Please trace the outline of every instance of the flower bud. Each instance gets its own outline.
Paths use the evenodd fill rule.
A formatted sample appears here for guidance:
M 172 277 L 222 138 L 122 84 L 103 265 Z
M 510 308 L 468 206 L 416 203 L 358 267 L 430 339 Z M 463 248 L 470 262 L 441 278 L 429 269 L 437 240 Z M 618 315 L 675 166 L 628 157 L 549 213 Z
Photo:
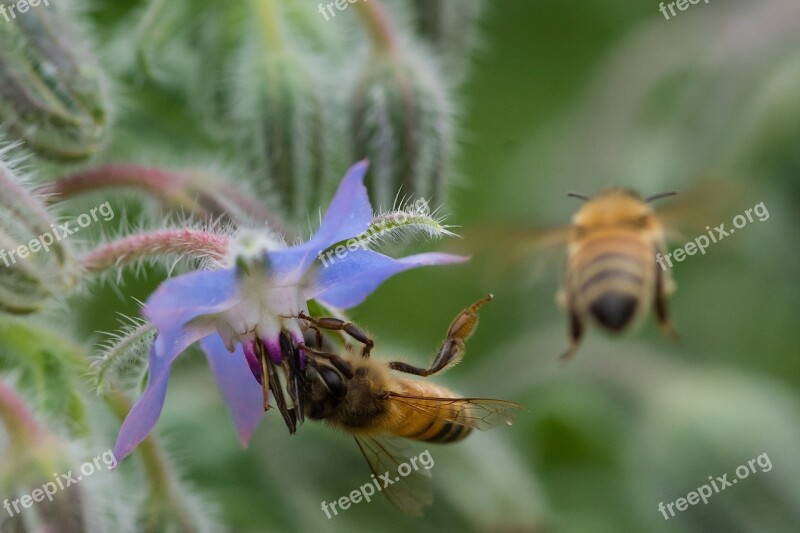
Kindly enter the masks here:
M 65 243 L 61 240 L 63 232 L 38 199 L 29 192 L 13 168 L 4 161 L 7 150 L 0 151 L 0 311 L 15 313 L 28 313 L 37 310 L 53 294 L 70 285 L 72 273 L 72 257 Z
M 367 184 L 373 203 L 383 209 L 391 208 L 398 194 L 415 197 L 432 198 L 434 204 L 442 202 L 449 162 L 453 148 L 452 133 L 452 115 L 445 85 L 438 75 L 439 70 L 432 63 L 434 58 L 413 55 L 405 48 L 396 47 L 387 51 L 381 50 L 373 55 L 356 86 L 351 103 L 351 131 L 355 153 L 353 159 L 368 159 L 370 163 Z
M 0 123 L 11 136 L 25 140 L 28 147 L 38 155 L 59 160 L 73 160 L 88 157 L 97 150 L 107 130 L 108 110 L 103 73 L 79 35 L 66 10 L 43 0 L 38 6 L 29 5 L 24 13 L 18 8 L 19 3 L 0 1 L 0 17 L 6 17 L 0 24 Z
M 474 48 L 478 40 L 478 22 L 482 12 L 484 4 L 483 0 L 462 0 L 458 2 L 454 2 L 447 0 L 414 0 L 418 32 L 429 40 L 433 47 L 442 58 L 445 70 L 453 79 L 460 80 L 464 77 L 471 57 L 470 51 Z
M 286 214 L 296 220 L 305 220 L 311 206 L 320 205 L 325 190 L 326 122 L 322 99 L 315 80 L 301 57 L 289 50 L 249 50 L 243 54 L 240 75 L 236 77 L 237 83 L 234 113 L 237 121 L 245 127 L 242 137 L 243 148 L 252 155 L 252 160 L 259 172 L 263 172 L 277 194 Z

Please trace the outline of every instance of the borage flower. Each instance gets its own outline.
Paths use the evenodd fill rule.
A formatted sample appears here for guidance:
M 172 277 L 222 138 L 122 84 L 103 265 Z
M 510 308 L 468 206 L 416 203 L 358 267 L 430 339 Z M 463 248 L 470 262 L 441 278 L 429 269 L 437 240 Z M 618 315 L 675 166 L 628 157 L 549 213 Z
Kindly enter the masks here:
M 349 246 L 346 254 L 338 254 L 335 262 L 321 264 L 317 259 L 325 250 L 345 241 L 354 242 L 366 235 L 374 216 L 363 181 L 368 163 L 360 162 L 352 167 L 344 177 L 317 231 L 309 241 L 290 247 L 261 234 L 243 233 L 231 245 L 226 264 L 217 270 L 192 272 L 165 281 L 147 301 L 143 312 L 159 332 L 149 355 L 149 381 L 147 387 L 124 421 L 114 451 L 117 460 L 124 458 L 150 433 L 160 415 L 165 399 L 172 363 L 191 345 L 199 341 L 230 411 L 241 441 L 245 446 L 268 405 L 268 391 L 272 395 L 292 433 L 303 415 L 299 378 L 306 361 L 302 348 L 304 323 L 297 316 L 308 311 L 307 302 L 313 299 L 325 306 L 346 309 L 359 304 L 384 281 L 395 274 L 418 266 L 447 264 L 465 261 L 464 257 L 441 253 L 425 253 L 394 259 L 363 247 Z

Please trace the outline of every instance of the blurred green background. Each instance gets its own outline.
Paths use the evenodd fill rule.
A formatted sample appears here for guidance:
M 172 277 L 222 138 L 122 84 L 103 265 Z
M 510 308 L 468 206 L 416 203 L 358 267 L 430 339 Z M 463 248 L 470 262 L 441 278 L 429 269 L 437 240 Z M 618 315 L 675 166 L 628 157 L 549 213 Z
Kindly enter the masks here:
M 496 299 L 481 310 L 481 322 L 462 364 L 437 380 L 463 395 L 509 399 L 527 406 L 514 425 L 475 435 L 455 446 L 432 446 L 435 503 L 422 519 L 406 518 L 380 498 L 327 519 L 320 507 L 369 481 L 369 469 L 351 438 L 310 422 L 291 438 L 274 412 L 267 416 L 245 451 L 240 448 L 226 410 L 199 351 L 176 364 L 166 407 L 156 430 L 176 465 L 228 531 L 249 531 L 797 531 L 800 526 L 800 362 L 800 311 L 798 230 L 800 226 L 800 9 L 795 1 L 701 2 L 665 21 L 655 1 L 504 0 L 488 3 L 479 21 L 479 45 L 469 53 L 469 70 L 458 87 L 456 179 L 443 209 L 459 233 L 511 224 L 550 228 L 566 224 L 579 205 L 565 193 L 574 190 L 589 194 L 611 185 L 630 186 L 646 196 L 668 190 L 687 191 L 701 225 L 715 226 L 763 201 L 770 219 L 754 223 L 673 268 L 678 290 L 669 302 L 679 342 L 664 340 L 650 316 L 637 330 L 613 339 L 592 328 L 573 361 L 562 366 L 556 358 L 567 345 L 567 316 L 553 301 L 561 277 L 558 260 L 506 265 L 512 243 L 482 248 L 468 238 L 456 246 L 475 253 L 470 264 L 409 272 L 390 280 L 350 315 L 376 339 L 375 356 L 429 362 L 456 312 L 491 291 Z M 179 89 L 121 76 L 112 157 L 159 160 L 159 153 L 180 153 L 183 160 L 232 156 L 192 125 L 198 120 Z M 133 313 L 160 281 L 127 274 L 123 298 L 116 287 L 97 286 L 72 307 L 85 335 L 116 329 L 115 311 Z M 666 521 L 656 507 L 683 497 L 714 476 L 734 477 L 736 467 L 766 452 L 774 468 L 753 475 Z M 100 59 L 122 54 L 127 42 L 113 37 L 139 5 L 113 7 L 97 1 L 86 9 L 102 43 L 114 43 Z M 159 150 L 141 156 L 127 141 L 143 136 Z M 703 183 L 714 183 L 712 190 L 692 198 Z M 457 247 L 448 239 L 427 248 Z M 352 9 L 339 15 L 352 23 Z

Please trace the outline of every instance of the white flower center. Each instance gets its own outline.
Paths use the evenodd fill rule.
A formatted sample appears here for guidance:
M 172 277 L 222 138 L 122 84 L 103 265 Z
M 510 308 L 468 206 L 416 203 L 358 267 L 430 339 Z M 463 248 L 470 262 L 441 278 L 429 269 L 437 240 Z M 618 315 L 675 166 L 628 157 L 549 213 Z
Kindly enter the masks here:
M 308 311 L 301 286 L 297 284 L 281 285 L 280 280 L 270 279 L 261 268 L 247 274 L 243 274 L 238 287 L 243 299 L 232 308 L 218 315 L 215 319 L 216 329 L 228 348 L 232 352 L 237 344 L 252 341 L 256 336 L 262 339 L 277 339 L 282 329 L 296 331 L 300 329 L 295 318 L 301 311 Z

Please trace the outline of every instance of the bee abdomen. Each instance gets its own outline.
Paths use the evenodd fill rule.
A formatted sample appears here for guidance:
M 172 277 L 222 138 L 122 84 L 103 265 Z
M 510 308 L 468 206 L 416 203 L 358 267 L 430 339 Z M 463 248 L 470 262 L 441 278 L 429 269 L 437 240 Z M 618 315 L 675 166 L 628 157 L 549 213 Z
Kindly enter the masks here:
M 580 261 L 581 267 L 576 273 L 577 289 L 586 309 L 596 320 L 602 326 L 613 332 L 619 332 L 626 328 L 637 314 L 638 308 L 642 303 L 642 296 L 647 294 L 647 287 L 650 282 L 645 256 L 648 248 L 635 241 L 631 242 L 624 239 L 604 239 L 605 242 L 596 242 L 594 246 L 585 249 Z
M 405 383 L 404 392 L 413 396 L 418 396 L 435 400 L 433 402 L 429 400 L 424 403 L 425 409 L 419 409 L 403 404 L 396 405 L 399 423 L 395 425 L 397 436 L 424 442 L 441 443 L 455 442 L 463 439 L 470 433 L 472 428 L 457 422 L 470 414 L 463 407 L 457 408 L 449 399 L 455 399 L 456 395 L 447 389 L 428 383 L 414 381 Z
M 436 435 L 427 442 L 444 443 L 457 442 L 467 437 L 472 431 L 471 427 L 452 422 L 448 422 Z
M 592 314 L 599 323 L 614 332 L 618 332 L 624 329 L 629 323 L 635 315 L 638 303 L 638 299 L 627 294 L 608 292 L 600 296 L 590 304 L 589 309 Z
M 405 437 L 425 442 L 438 443 L 449 443 L 459 441 L 465 438 L 472 430 L 472 428 L 453 422 L 433 419 L 431 424 L 421 431 Z

